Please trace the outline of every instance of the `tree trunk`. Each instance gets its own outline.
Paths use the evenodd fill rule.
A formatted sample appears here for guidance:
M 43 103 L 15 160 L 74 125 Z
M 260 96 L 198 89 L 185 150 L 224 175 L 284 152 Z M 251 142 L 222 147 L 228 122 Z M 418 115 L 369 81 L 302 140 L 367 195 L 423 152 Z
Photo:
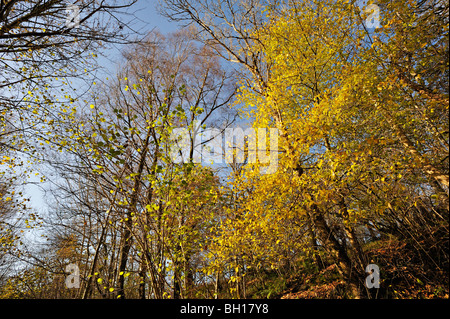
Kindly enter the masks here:
M 130 214 L 126 214 L 127 217 L 125 221 L 124 231 L 122 239 L 120 254 L 119 260 L 118 279 L 118 285 L 119 285 L 117 293 L 119 299 L 125 299 L 124 288 L 125 274 L 128 257 L 132 242 L 132 234 L 131 230 L 132 224 L 132 220 Z
M 406 151 L 410 153 L 413 157 L 415 159 L 421 164 L 421 167 L 426 174 L 435 180 L 439 183 L 448 187 L 449 185 L 449 176 L 443 173 L 437 168 L 433 165 L 423 156 L 418 152 L 415 146 L 398 124 L 396 124 L 392 116 L 388 116 L 390 124 L 393 126 L 394 130 L 398 137 L 401 143 L 404 147 Z
M 190 260 L 189 257 L 185 257 L 184 265 L 185 283 L 185 298 L 192 298 L 192 292 L 194 288 L 194 277 L 192 269 L 190 266 L 189 261 Z
M 146 267 L 144 257 L 143 258 L 140 263 L 139 276 L 139 281 L 140 279 L 138 291 L 139 293 L 139 299 L 145 299 L 146 291 Z
M 174 260 L 173 262 L 174 264 L 174 282 L 173 295 L 173 299 L 180 299 L 181 297 L 181 273 L 180 264 L 178 260 Z M 177 249 L 178 251 L 182 249 L 178 246 Z
M 331 253 L 335 260 L 339 270 L 346 280 L 350 287 L 354 298 L 359 299 L 362 295 L 362 293 L 358 286 L 357 280 L 352 275 L 352 262 L 345 249 L 338 241 L 333 234 L 330 228 L 327 224 L 324 218 L 323 213 L 316 204 L 313 204 L 309 212 L 319 238 L 325 249 Z
M 217 270 L 216 275 L 214 286 L 214 299 L 218 299 L 219 297 L 218 292 L 219 294 L 219 284 L 220 284 L 219 280 L 219 276 L 220 272 L 218 271 Z
M 105 222 L 103 226 L 102 224 L 102 229 L 100 237 L 97 244 L 94 256 L 90 270 L 88 279 L 85 290 L 84 291 L 82 297 L 82 299 L 86 299 L 90 297 L 91 291 L 92 280 L 94 276 L 96 266 L 98 259 L 99 254 L 101 245 L 103 244 L 103 239 L 106 233 L 108 222 L 108 218 L 112 207 L 110 207 L 106 213 Z
M 319 271 L 323 269 L 324 269 L 324 267 L 323 263 L 317 253 L 317 239 L 313 229 L 313 222 L 311 218 L 311 214 L 307 214 L 309 215 L 307 219 L 308 232 L 310 236 L 311 244 L 311 246 L 313 250 L 313 258 L 317 266 Z
M 123 242 L 122 242 L 119 260 L 119 270 L 118 285 L 119 283 L 118 293 L 119 299 L 125 299 L 124 290 L 124 282 L 125 276 L 122 275 L 125 273 L 128 257 L 132 242 L 132 228 L 133 224 L 132 219 L 132 214 L 136 214 L 137 210 L 138 197 L 140 193 L 142 173 L 145 165 L 151 133 L 151 129 L 150 127 L 146 134 L 146 138 L 143 145 L 143 150 L 140 156 L 138 168 L 136 176 L 134 178 L 132 193 L 129 207 L 126 215 L 124 221 L 124 229 Z M 127 163 L 126 166 L 130 166 Z M 128 170 L 131 172 L 131 169 Z
M 366 267 L 365 257 L 360 244 L 357 238 L 354 228 L 348 224 L 349 215 L 345 201 L 343 197 L 340 198 L 339 205 L 340 211 L 344 220 L 343 226 L 344 230 L 354 254 L 358 261 L 358 263 L 362 272 L 365 272 L 365 265 Z

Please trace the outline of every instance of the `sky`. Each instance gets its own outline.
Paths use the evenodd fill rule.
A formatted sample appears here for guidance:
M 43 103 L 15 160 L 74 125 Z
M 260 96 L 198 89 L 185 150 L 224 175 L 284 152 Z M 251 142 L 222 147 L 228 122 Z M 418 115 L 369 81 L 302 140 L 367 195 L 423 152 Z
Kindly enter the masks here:
M 135 14 L 137 18 L 141 20 L 142 22 L 147 23 L 150 27 L 150 29 L 154 27 L 158 28 L 160 32 L 164 33 L 174 31 L 179 27 L 174 23 L 169 21 L 165 18 L 159 15 L 157 11 L 158 5 L 159 0 L 141 0 L 136 3 L 135 11 L 136 10 Z
M 175 31 L 179 28 L 177 24 L 169 21 L 157 13 L 157 8 L 159 0 L 139 0 L 134 6 L 129 9 L 129 13 L 133 15 L 125 16 L 123 21 L 130 21 L 130 28 L 144 34 L 154 29 L 164 34 Z M 45 195 L 41 187 L 46 187 L 39 182 L 41 177 L 33 174 L 25 187 L 24 192 L 25 196 L 30 198 L 29 207 L 30 205 L 35 212 L 41 213 L 46 210 Z M 120 68 L 121 46 L 114 45 L 104 53 L 104 57 L 100 56 L 98 61 L 105 69 L 108 74 L 114 73 L 118 66 Z
M 122 23 L 129 22 L 129 27 L 143 35 L 155 29 L 163 34 L 165 34 L 176 31 L 179 27 L 176 23 L 170 21 L 158 14 L 157 8 L 159 0 L 138 0 L 136 4 L 127 11 L 131 14 L 123 17 Z M 31 200 L 26 204 L 30 208 L 29 212 L 45 218 L 49 208 L 46 200 L 53 200 L 50 198 L 46 198 L 50 195 L 45 193 L 45 189 L 49 190 L 49 186 L 48 182 L 40 183 L 41 175 L 33 174 L 40 171 L 39 166 L 30 176 L 23 188 L 23 196 Z M 108 49 L 98 56 L 98 63 L 103 67 L 103 71 L 98 72 L 95 76 L 103 79 L 107 75 L 113 75 L 120 67 L 122 46 L 117 45 L 113 45 Z M 22 240 L 35 247 L 45 243 L 42 239 L 40 229 L 30 229 Z
M 123 23 L 126 32 L 138 32 L 137 37 L 140 37 L 153 30 L 158 31 L 164 34 L 172 32 L 178 29 L 177 23 L 169 21 L 158 13 L 158 4 L 161 0 L 138 0 L 132 7 L 127 10 L 130 15 L 124 15 L 121 23 Z M 111 45 L 111 48 L 104 53 L 104 56 L 99 59 L 100 64 L 108 69 L 115 68 L 120 65 L 120 52 L 123 46 L 117 45 Z
M 166 18 L 159 15 L 157 6 L 160 0 L 138 0 L 138 2 L 128 10 L 131 15 L 124 16 L 120 23 L 129 23 L 129 26 L 132 30 L 139 31 L 141 37 L 149 31 L 156 30 L 164 34 L 176 31 L 179 27 L 177 23 L 168 21 Z M 45 214 L 48 209 L 46 199 L 52 200 L 45 194 L 44 189 L 49 189 L 50 183 L 40 183 L 41 175 L 35 176 L 33 172 L 24 189 L 25 197 L 30 197 L 29 205 L 33 211 L 39 214 Z M 96 79 L 92 78 L 92 81 L 102 81 L 109 76 L 113 76 L 121 66 L 121 51 L 125 47 L 122 45 L 112 45 L 109 49 L 98 55 L 98 63 L 104 68 L 95 75 Z M 55 178 L 53 175 L 48 178 Z M 38 167 L 35 171 L 39 171 Z

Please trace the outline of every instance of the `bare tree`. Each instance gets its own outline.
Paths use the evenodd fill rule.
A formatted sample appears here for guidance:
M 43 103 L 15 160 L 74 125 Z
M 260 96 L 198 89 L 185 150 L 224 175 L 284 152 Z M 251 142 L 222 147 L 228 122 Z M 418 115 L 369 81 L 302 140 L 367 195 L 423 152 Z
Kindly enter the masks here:
M 250 0 L 252 1 L 232 0 L 213 1 L 209 0 L 194 1 L 184 0 L 163 0 L 161 7 L 161 13 L 171 20 L 187 25 L 194 24 L 198 29 L 198 39 L 213 47 L 217 54 L 229 61 L 236 63 L 250 73 L 251 77 L 245 76 L 245 73 L 239 74 L 250 83 L 257 81 L 251 87 L 263 89 L 268 79 L 270 67 L 262 59 L 263 50 L 257 53 L 254 49 L 255 44 L 262 45 L 260 38 L 261 32 L 264 28 L 265 15 L 264 10 L 267 6 L 276 7 L 280 1 Z
M 210 48 L 201 45 L 192 39 L 190 30 L 183 30 L 166 36 L 153 32 L 124 52 L 125 63 L 116 79 L 97 90 L 92 113 L 86 112 L 73 123 L 66 123 L 64 129 L 76 132 L 76 138 L 67 141 L 69 145 L 46 160 L 58 173 L 53 180 L 55 184 L 51 191 L 58 203 L 54 210 L 59 217 L 51 220 L 68 220 L 53 226 L 66 228 L 69 233 L 76 232 L 81 251 L 86 251 L 81 257 L 83 285 L 80 297 L 87 298 L 99 296 L 106 298 L 115 297 L 163 298 L 168 295 L 178 298 L 188 296 L 194 284 L 199 246 L 191 247 L 192 236 L 200 236 L 208 220 L 200 217 L 213 212 L 214 202 L 204 203 L 210 190 L 217 186 L 217 180 L 209 169 L 194 168 L 194 136 L 198 125 L 214 126 L 223 129 L 233 123 L 236 116 L 228 107 L 233 100 L 235 89 L 233 73 L 223 69 Z M 187 127 L 191 138 L 186 163 L 174 163 L 171 157 L 172 138 L 169 133 L 175 127 Z M 114 290 L 104 290 L 104 285 Z M 99 288 L 98 279 L 103 282 Z
M 32 147 L 26 141 L 35 141 L 37 136 L 46 136 L 38 126 L 48 120 L 58 118 L 57 112 L 50 106 L 54 103 L 60 103 L 51 89 L 67 92 L 70 85 L 69 78 L 83 79 L 96 67 L 93 59 L 106 43 L 127 43 L 134 31 L 129 28 L 131 24 L 122 22 L 127 11 L 137 0 L 112 1 L 78 0 L 73 3 L 66 0 L 1 0 L 0 6 L 0 126 L 8 125 L 8 130 L 2 130 L 0 134 L 0 149 L 12 148 L 16 151 L 24 151 L 30 155 Z M 70 97 L 71 102 L 75 99 Z

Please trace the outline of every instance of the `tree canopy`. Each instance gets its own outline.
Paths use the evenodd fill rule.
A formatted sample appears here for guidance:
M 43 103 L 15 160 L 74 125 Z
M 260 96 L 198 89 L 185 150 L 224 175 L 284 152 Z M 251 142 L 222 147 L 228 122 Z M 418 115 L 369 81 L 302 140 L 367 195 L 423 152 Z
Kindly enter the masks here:
M 116 18 L 136 2 L 75 1 L 78 19 L 67 19 L 74 9 L 62 1 L 9 1 L 0 2 L 0 49 L 2 53 L 0 88 L 0 298 L 176 298 L 448 298 L 449 232 L 449 98 L 448 3 L 437 0 L 381 0 L 372 3 L 328 0 L 279 1 L 247 0 L 161 0 L 160 13 L 181 27 L 171 34 L 153 30 L 140 37 L 129 38 L 133 31 Z M 95 80 L 96 58 L 110 42 L 122 44 L 121 62 L 112 78 Z M 38 175 L 48 203 L 45 212 L 36 213 L 23 193 L 33 171 Z M 36 248 L 26 239 L 29 230 L 40 235 L 46 243 Z M 79 287 L 67 285 L 68 269 L 75 269 Z M 372 285 L 366 281 L 371 269 L 379 269 L 381 274 Z M 74 81 L 83 81 L 89 89 L 79 89 Z M 185 145 L 180 149 L 180 131 L 185 133 Z M 19 272 L 11 270 L 18 262 L 25 265 Z

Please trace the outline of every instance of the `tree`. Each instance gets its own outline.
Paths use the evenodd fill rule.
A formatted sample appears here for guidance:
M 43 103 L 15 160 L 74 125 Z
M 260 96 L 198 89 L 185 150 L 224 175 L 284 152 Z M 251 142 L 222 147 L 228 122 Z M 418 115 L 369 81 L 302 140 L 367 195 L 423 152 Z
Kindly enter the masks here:
M 34 114 L 36 122 L 41 113 L 53 139 L 45 138 L 54 147 L 44 147 L 48 167 L 55 172 L 48 190 L 53 197 L 52 213 L 47 221 L 48 249 L 28 252 L 7 222 L 2 234 L 7 251 L 22 246 L 16 255 L 32 265 L 2 281 L 3 294 L 12 297 L 144 298 L 274 298 L 288 296 L 334 298 L 448 297 L 448 195 L 448 5 L 439 1 L 379 0 L 380 25 L 368 23 L 372 15 L 355 1 L 313 0 L 302 1 L 164 0 L 164 15 L 190 26 L 167 36 L 153 31 L 123 51 L 123 62 L 115 78 L 93 88 L 82 108 L 70 105 L 71 95 L 64 97 L 67 101 Z M 199 131 L 213 126 L 212 135 L 222 132 L 236 120 L 236 110 L 247 117 L 248 132 L 256 132 L 233 145 L 225 171 L 204 161 L 212 134 L 199 137 Z M 76 263 L 80 268 L 81 290 L 65 292 L 62 279 L 66 263 Z M 7 216 L 19 206 L 12 200 L 17 191 L 10 179 L 0 190 Z M 368 264 L 376 264 L 382 272 L 380 287 L 375 293 L 366 286 Z M 1 164 L 13 170 L 20 164 L 11 157 L 15 150 L 9 146 Z M 48 106 L 53 103 L 45 90 L 29 92 L 26 103 L 48 97 Z M 13 136 L 15 127 L 3 117 L 3 136 Z M 268 171 L 264 159 L 276 154 L 276 170 Z M 61 110 L 62 117 L 52 122 L 52 110 Z M 276 128 L 278 144 L 272 144 L 272 133 L 268 128 Z
M 82 95 L 77 93 L 72 81 L 81 81 L 88 73 L 96 68 L 94 58 L 105 43 L 129 43 L 129 32 L 119 22 L 119 16 L 136 1 L 115 2 L 78 1 L 73 4 L 59 0 L 41 1 L 4 0 L 0 2 L 0 51 L 1 57 L 0 74 L 0 140 L 2 188 L 15 182 L 17 176 L 23 175 L 23 182 L 28 183 L 28 177 L 32 170 L 31 164 L 42 161 L 44 148 L 48 145 L 61 147 L 64 143 L 65 134 L 59 131 L 62 122 L 72 120 L 71 115 L 75 111 L 74 102 Z M 11 203 L 5 202 L 10 196 L 1 197 L 1 205 L 7 206 Z M 13 173 L 5 175 L 4 167 L 8 167 Z M 64 92 L 64 99 L 59 99 L 60 92 Z M 8 224 L 13 225 L 16 220 L 10 219 Z M 27 201 L 16 196 L 18 201 Z
M 64 83 L 68 84 L 70 78 L 83 78 L 92 66 L 92 56 L 96 54 L 104 43 L 125 43 L 129 41 L 123 25 L 117 22 L 122 11 L 137 1 L 116 2 L 78 1 L 73 4 L 60 0 L 45 1 L 41 0 L 30 1 L 13 0 L 0 2 L 0 50 L 2 57 L 0 86 L 1 92 L 0 108 L 1 122 L 9 125 L 8 132 L 2 131 L 1 148 L 11 148 L 29 153 L 31 145 L 23 146 L 27 138 L 35 141 L 37 136 L 47 139 L 46 131 L 41 129 L 40 124 L 48 125 L 52 129 L 51 120 L 57 118 L 56 114 L 63 111 L 52 108 L 52 103 L 61 104 L 50 93 L 52 89 L 64 90 Z M 66 93 L 67 100 L 73 102 L 76 96 L 69 98 Z
M 256 239 L 257 247 L 265 247 L 258 240 L 277 232 L 272 231 L 295 213 L 301 224 L 288 227 L 308 239 L 301 243 L 313 255 L 317 245 L 331 256 L 350 288 L 349 296 L 361 297 L 367 257 L 361 246 L 364 241 L 377 239 L 366 235 L 371 231 L 383 233 L 389 229 L 380 226 L 392 218 L 403 225 L 402 233 L 414 226 L 414 222 L 403 223 L 413 215 L 418 224 L 425 223 L 432 229 L 449 229 L 444 217 L 448 214 L 448 203 L 445 209 L 448 175 L 444 166 L 436 166 L 449 160 L 445 155 L 431 160 L 418 149 L 406 128 L 410 127 L 427 146 L 425 153 L 447 154 L 448 146 L 438 134 L 448 132 L 446 102 L 448 84 L 438 76 L 427 75 L 437 64 L 442 72 L 448 72 L 446 61 L 448 47 L 443 37 L 447 32 L 444 16 L 437 15 L 447 10 L 428 3 L 416 5 L 407 1 L 382 2 L 384 27 L 374 33 L 367 29 L 363 12 L 355 4 L 330 1 L 305 1 L 300 4 L 288 1 L 284 6 L 263 6 L 267 15 L 251 24 L 244 17 L 257 17 L 251 13 L 258 4 L 244 5 L 237 1 L 223 1 L 218 4 L 207 2 L 167 1 L 167 14 L 174 19 L 184 19 L 200 26 L 208 41 L 225 48 L 231 54 L 227 58 L 241 64 L 253 77 L 240 88 L 240 102 L 247 106 L 255 127 L 277 126 L 279 132 L 281 152 L 276 177 L 259 176 L 257 165 L 249 165 L 234 182 L 240 204 L 224 225 L 222 232 L 230 244 L 219 243 L 216 249 L 226 266 L 230 264 L 229 257 L 240 247 L 240 257 L 256 250 L 250 241 Z M 434 196 L 442 196 L 443 210 L 433 217 L 433 208 L 426 203 L 427 217 L 410 208 L 408 202 L 411 197 L 418 198 L 422 187 L 434 189 Z M 405 69 L 419 66 L 428 77 L 420 85 L 409 77 Z M 415 56 L 416 60 L 406 66 L 398 61 L 398 56 Z M 441 110 L 433 121 L 429 116 L 429 112 L 419 104 Z M 280 198 L 291 205 L 282 207 L 279 213 L 277 203 Z M 271 242 L 276 257 L 280 238 Z M 409 83 L 397 86 L 399 77 L 409 78 Z M 416 31 L 428 35 L 420 44 Z M 257 75 L 256 69 L 267 71 L 264 76 Z M 424 184 L 420 179 L 427 176 L 431 181 Z M 249 60 L 258 62 L 259 68 L 249 64 Z M 243 236 L 250 229 L 255 230 L 251 236 Z M 439 255 L 445 251 L 445 246 L 440 246 Z M 404 29 L 413 26 L 414 30 L 409 33 Z M 432 24 L 433 34 L 426 32 Z M 243 56 L 259 58 L 246 60 Z M 418 243 L 416 235 L 410 239 Z M 430 245 L 420 253 L 432 249 Z M 276 199 L 269 194 L 278 194 Z M 436 54 L 426 53 L 430 49 Z M 245 28 L 246 37 L 241 31 Z
M 165 37 L 158 33 L 150 33 L 141 43 L 123 52 L 126 62 L 117 79 L 98 93 L 85 116 L 65 126 L 72 135 L 61 152 L 68 152 L 74 159 L 73 169 L 67 177 L 76 180 L 75 193 L 68 194 L 80 200 L 78 193 L 91 192 L 98 193 L 98 202 L 86 205 L 100 222 L 101 227 L 94 256 L 87 260 L 88 276 L 83 297 L 89 297 L 95 273 L 99 273 L 100 260 L 97 256 L 104 254 L 110 260 L 101 277 L 103 283 L 107 277 L 113 293 L 118 299 L 134 293 L 127 286 L 127 274 L 137 266 L 140 299 L 152 295 L 157 298 L 171 296 L 175 298 L 191 293 L 195 271 L 192 266 L 203 241 L 201 237 L 205 227 L 211 220 L 215 201 L 214 188 L 218 186 L 213 173 L 194 162 L 194 149 L 199 149 L 194 136 L 199 125 L 206 126 L 221 119 L 225 128 L 233 119 L 233 113 L 224 109 L 232 100 L 234 93 L 231 74 L 222 69 L 209 49 L 197 45 L 189 36 L 189 29 Z M 173 146 L 175 142 L 172 130 L 177 127 L 185 127 L 190 135 L 187 156 L 182 163 L 174 161 Z M 54 165 L 67 172 L 67 163 L 54 161 Z M 109 240 L 114 247 L 108 251 L 102 243 Z M 100 203 L 105 208 L 102 212 L 95 209 Z M 173 293 L 168 292 L 167 281 L 172 287 Z M 81 184 L 77 181 L 80 176 L 85 182 Z M 86 204 L 91 200 L 82 199 Z

